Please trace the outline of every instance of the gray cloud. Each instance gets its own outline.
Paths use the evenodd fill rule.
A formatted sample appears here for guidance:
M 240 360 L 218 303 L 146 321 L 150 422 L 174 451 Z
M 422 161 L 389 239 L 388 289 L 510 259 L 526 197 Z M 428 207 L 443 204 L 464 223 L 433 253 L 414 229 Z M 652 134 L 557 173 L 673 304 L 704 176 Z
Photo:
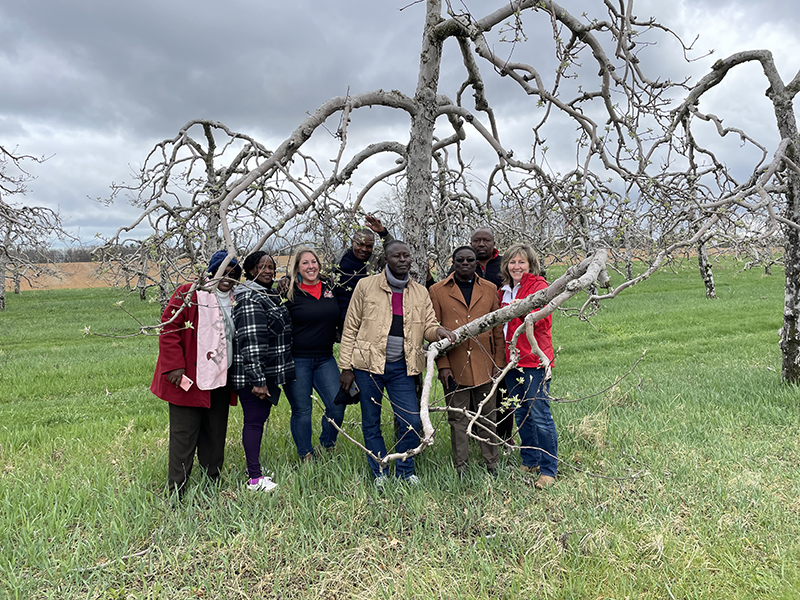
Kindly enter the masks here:
M 422 4 L 399 11 L 408 1 L 340 0 L 336 2 L 231 0 L 223 5 L 209 0 L 121 3 L 93 0 L 20 2 L 0 1 L 0 78 L 4 83 L 0 112 L 0 143 L 31 154 L 55 156 L 33 170 L 38 177 L 26 201 L 58 207 L 85 239 L 131 220 L 136 211 L 119 202 L 110 210 L 90 199 L 107 196 L 110 182 L 131 181 L 130 175 L 155 142 L 173 136 L 191 118 L 212 118 L 275 144 L 287 136 L 310 111 L 332 96 L 380 88 L 414 93 L 421 35 Z M 782 57 L 796 55 L 797 41 L 789 35 L 800 10 L 787 0 L 759 3 L 731 2 L 721 8 L 709 1 L 664 6 L 644 1 L 638 15 L 660 14 L 687 39 L 700 31 L 703 49 L 718 40 L 751 41 L 753 22 L 764 28 L 770 18 L 776 24 L 769 31 Z M 504 141 L 524 152 L 530 130 L 540 112 L 511 80 L 498 78 L 484 65 L 488 93 L 504 126 Z M 763 77 L 733 98 L 728 87 L 710 105 L 731 121 L 769 132 L 770 116 L 756 96 L 763 98 Z M 362 110 L 353 119 L 352 142 L 376 141 L 389 136 L 406 139 L 408 120 L 383 109 Z M 515 46 L 511 57 L 533 63 L 548 77 L 554 58 L 549 24 L 535 15 L 525 21 L 530 44 Z M 678 76 L 686 71 L 701 77 L 715 58 L 687 67 L 673 51 L 662 52 L 659 47 L 645 51 L 648 72 Z M 452 42 L 446 49 L 440 91 L 453 97 L 464 76 L 457 48 Z M 471 11 L 482 16 L 500 5 L 494 0 L 467 2 Z M 472 142 L 467 149 L 479 164 L 490 163 L 492 153 Z M 496 52 L 512 52 L 512 45 L 500 43 L 497 30 L 489 36 Z M 554 150 L 574 137 L 573 129 L 553 138 Z M 579 2 L 564 6 L 578 14 L 590 4 Z M 726 15 L 724 32 L 710 17 Z M 587 57 L 586 73 L 596 70 Z

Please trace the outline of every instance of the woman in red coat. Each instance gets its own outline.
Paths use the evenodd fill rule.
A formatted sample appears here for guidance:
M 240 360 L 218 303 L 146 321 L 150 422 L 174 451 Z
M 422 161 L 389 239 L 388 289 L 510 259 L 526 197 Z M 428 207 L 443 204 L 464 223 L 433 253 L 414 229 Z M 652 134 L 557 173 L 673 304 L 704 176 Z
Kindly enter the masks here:
M 541 473 L 535 485 L 538 490 L 554 485 L 557 469 L 557 434 L 549 403 L 550 368 L 554 357 L 551 336 L 552 316 L 548 316 L 534 323 L 534 338 L 539 348 L 548 360 L 548 364 L 543 364 L 539 356 L 534 352 L 524 332 L 517 338 L 517 347 L 520 357 L 517 367 L 509 372 L 505 378 L 509 398 L 516 398 L 519 403 L 515 411 L 515 418 L 521 440 L 522 470 L 528 473 Z M 501 308 L 548 287 L 546 280 L 541 276 L 538 258 L 532 247 L 525 244 L 514 244 L 505 252 L 501 265 L 501 274 L 505 285 L 498 291 Z M 510 344 L 516 330 L 523 325 L 524 317 L 514 319 L 505 325 L 506 359 L 510 362 Z
M 223 461 L 229 406 L 236 404 L 236 396 L 227 380 L 227 372 L 232 360 L 233 329 L 231 291 L 241 274 L 241 269 L 234 258 L 226 269 L 224 278 L 220 280 L 215 292 L 194 291 L 190 295 L 191 283 L 180 286 L 172 296 L 161 318 L 163 325 L 159 340 L 159 354 L 151 388 L 154 394 L 169 403 L 169 454 L 168 483 L 170 492 L 175 491 L 182 496 L 192 468 L 195 451 L 200 465 L 212 481 L 218 481 Z M 209 274 L 213 275 L 227 255 L 224 250 L 213 255 L 208 268 Z

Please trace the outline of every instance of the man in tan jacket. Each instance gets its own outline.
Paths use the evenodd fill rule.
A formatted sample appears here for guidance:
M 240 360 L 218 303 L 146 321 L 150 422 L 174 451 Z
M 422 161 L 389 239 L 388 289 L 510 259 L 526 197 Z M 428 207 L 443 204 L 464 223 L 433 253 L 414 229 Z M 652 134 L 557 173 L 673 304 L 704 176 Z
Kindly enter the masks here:
M 481 416 L 473 427 L 473 433 L 486 440 L 480 443 L 485 466 L 490 474 L 495 475 L 499 456 L 498 443 L 495 433 L 495 393 L 490 394 L 494 378 L 505 364 L 504 339 L 501 325 L 466 341 L 437 360 L 437 365 L 449 408 L 448 418 L 451 428 L 451 441 L 454 465 L 460 476 L 468 463 L 469 445 L 467 429 L 470 418 L 464 411 L 475 412 L 483 401 Z M 455 329 L 499 309 L 497 287 L 489 281 L 476 275 L 477 253 L 471 246 L 462 246 L 453 252 L 453 271 L 448 277 L 431 288 L 430 294 L 436 319 L 445 327 Z
M 342 387 L 349 390 L 354 381 L 360 390 L 363 434 L 365 447 L 377 457 L 385 456 L 387 451 L 380 427 L 383 392 L 387 392 L 396 419 L 401 425 L 395 451 L 402 453 L 418 446 L 421 426 L 413 377 L 424 370 L 425 358 L 422 349 L 423 340 L 432 341 L 446 338 L 455 341 L 454 334 L 437 323 L 427 289 L 410 279 L 411 256 L 408 246 L 402 241 L 390 241 L 385 247 L 387 265 L 383 272 L 363 279 L 356 285 L 345 319 L 339 356 Z M 414 472 L 414 458 L 410 457 L 396 462 L 395 475 L 411 484 L 420 483 Z M 372 456 L 367 458 L 378 488 L 386 481 L 386 472 Z

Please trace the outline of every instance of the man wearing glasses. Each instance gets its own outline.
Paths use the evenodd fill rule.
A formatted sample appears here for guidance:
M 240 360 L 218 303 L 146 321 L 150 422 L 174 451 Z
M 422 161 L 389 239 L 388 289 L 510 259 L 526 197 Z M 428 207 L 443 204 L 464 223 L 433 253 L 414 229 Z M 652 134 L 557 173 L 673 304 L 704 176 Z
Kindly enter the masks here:
M 439 376 L 445 390 L 448 407 L 448 421 L 451 427 L 451 442 L 455 469 L 461 477 L 466 469 L 469 453 L 469 440 L 467 429 L 470 418 L 464 411 L 468 410 L 474 414 L 492 389 L 493 379 L 505 364 L 504 339 L 501 325 L 466 341 L 437 360 Z M 430 294 L 436 319 L 447 329 L 453 330 L 500 308 L 495 283 L 476 275 L 479 257 L 473 246 L 462 246 L 453 252 L 453 271 L 448 277 L 430 288 Z M 499 452 L 495 429 L 496 394 L 492 394 L 483 405 L 480 412 L 481 416 L 473 426 L 472 433 L 484 440 L 480 444 L 485 467 L 491 476 L 496 476 Z

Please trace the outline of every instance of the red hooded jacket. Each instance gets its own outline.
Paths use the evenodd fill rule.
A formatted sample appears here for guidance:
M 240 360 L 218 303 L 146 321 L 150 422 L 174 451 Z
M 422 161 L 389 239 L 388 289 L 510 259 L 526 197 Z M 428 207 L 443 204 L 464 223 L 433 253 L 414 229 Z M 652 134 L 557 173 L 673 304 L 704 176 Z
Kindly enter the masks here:
M 159 354 L 153 379 L 150 389 L 158 397 L 172 404 L 182 406 L 210 408 L 210 390 L 200 390 L 195 383 L 186 391 L 169 383 L 166 376 L 170 371 L 183 368 L 186 376 L 194 382 L 197 378 L 197 294 L 193 292 L 188 304 L 172 323 L 165 324 L 159 337 Z M 161 318 L 162 323 L 168 322 L 183 304 L 191 284 L 184 284 L 178 288 L 171 298 Z M 232 389 L 230 405 L 236 405 L 236 394 Z
M 552 363 L 554 355 L 551 336 L 552 314 L 534 323 L 534 337 L 540 348 Z M 517 293 L 516 300 L 522 299 L 548 287 L 546 280 L 541 276 L 524 273 L 520 282 L 520 288 Z M 542 366 L 539 357 L 531 351 L 531 347 L 524 332 L 518 339 L 517 346 L 521 356 L 517 367 L 524 368 L 538 368 Z M 523 325 L 523 318 L 516 318 L 508 322 L 505 336 L 506 346 L 505 350 L 506 360 L 510 362 L 510 343 L 516 330 Z M 504 293 L 502 289 L 498 291 L 501 308 L 510 304 L 503 301 Z

